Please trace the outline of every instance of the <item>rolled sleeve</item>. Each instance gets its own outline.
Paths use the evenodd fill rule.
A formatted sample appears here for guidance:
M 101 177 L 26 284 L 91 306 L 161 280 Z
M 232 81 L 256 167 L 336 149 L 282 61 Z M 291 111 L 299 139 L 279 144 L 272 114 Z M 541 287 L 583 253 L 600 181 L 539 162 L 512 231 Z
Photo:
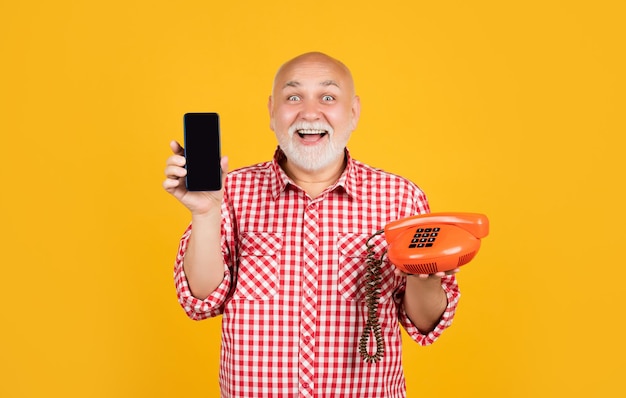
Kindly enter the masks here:
M 178 300 L 188 317 L 194 320 L 201 320 L 219 315 L 223 312 L 223 308 L 229 293 L 231 282 L 230 271 L 225 265 L 224 279 L 214 292 L 206 298 L 202 300 L 193 296 L 189 287 L 183 266 L 184 257 L 187 247 L 192 228 L 191 223 L 182 237 L 180 241 L 174 268 L 174 279 Z M 224 255 L 224 262 L 226 265 L 228 256 Z
M 448 303 L 438 323 L 432 331 L 426 334 L 422 333 L 412 322 L 409 318 L 404 308 L 403 299 L 405 292 L 405 284 L 400 288 L 396 294 L 396 298 L 399 308 L 399 321 L 412 339 L 422 346 L 430 345 L 438 339 L 445 329 L 447 329 L 452 323 L 456 310 L 460 296 L 457 280 L 454 275 L 443 277 L 441 284 L 443 289 L 446 294 Z

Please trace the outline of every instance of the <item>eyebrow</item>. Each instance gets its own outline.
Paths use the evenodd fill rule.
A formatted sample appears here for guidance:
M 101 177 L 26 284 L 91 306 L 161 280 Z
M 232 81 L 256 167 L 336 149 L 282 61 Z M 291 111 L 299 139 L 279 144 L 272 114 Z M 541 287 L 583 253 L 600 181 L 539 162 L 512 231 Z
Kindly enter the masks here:
M 339 84 L 336 81 L 332 80 L 327 80 L 320 82 L 320 85 L 325 87 L 333 85 L 339 88 L 340 88 Z M 287 81 L 284 86 L 283 88 L 290 87 L 298 87 L 302 84 L 300 82 L 291 80 L 293 81 Z

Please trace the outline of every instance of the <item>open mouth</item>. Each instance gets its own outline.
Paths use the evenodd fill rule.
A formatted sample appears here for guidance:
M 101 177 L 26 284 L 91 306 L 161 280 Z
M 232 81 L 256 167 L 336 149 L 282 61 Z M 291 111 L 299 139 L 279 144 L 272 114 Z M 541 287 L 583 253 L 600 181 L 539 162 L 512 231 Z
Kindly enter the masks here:
M 299 136 L 306 141 L 316 141 L 322 138 L 328 134 L 329 133 L 325 130 L 309 129 L 302 129 L 296 131 Z

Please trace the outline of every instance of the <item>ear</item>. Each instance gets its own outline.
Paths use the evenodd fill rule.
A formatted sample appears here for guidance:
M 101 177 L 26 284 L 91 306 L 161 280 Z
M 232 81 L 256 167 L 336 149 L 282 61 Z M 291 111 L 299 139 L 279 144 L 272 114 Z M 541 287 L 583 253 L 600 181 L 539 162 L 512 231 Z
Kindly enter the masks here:
M 356 129 L 360 116 L 361 109 L 360 98 L 359 96 L 355 95 L 352 101 L 351 111 L 352 115 L 352 130 Z
M 270 120 L 270 128 L 273 132 L 274 130 L 274 121 L 273 102 L 273 98 L 270 94 L 268 101 L 268 109 Z

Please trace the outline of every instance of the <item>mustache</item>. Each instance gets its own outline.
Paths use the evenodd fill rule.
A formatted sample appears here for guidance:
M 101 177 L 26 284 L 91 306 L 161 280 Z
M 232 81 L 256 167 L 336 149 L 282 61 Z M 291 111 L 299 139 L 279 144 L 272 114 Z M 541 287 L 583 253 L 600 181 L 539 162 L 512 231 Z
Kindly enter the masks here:
M 334 132 L 333 128 L 328 123 L 321 121 L 312 122 L 302 121 L 298 121 L 291 125 L 288 130 L 289 135 L 292 136 L 299 130 L 321 130 L 326 131 L 331 136 Z

